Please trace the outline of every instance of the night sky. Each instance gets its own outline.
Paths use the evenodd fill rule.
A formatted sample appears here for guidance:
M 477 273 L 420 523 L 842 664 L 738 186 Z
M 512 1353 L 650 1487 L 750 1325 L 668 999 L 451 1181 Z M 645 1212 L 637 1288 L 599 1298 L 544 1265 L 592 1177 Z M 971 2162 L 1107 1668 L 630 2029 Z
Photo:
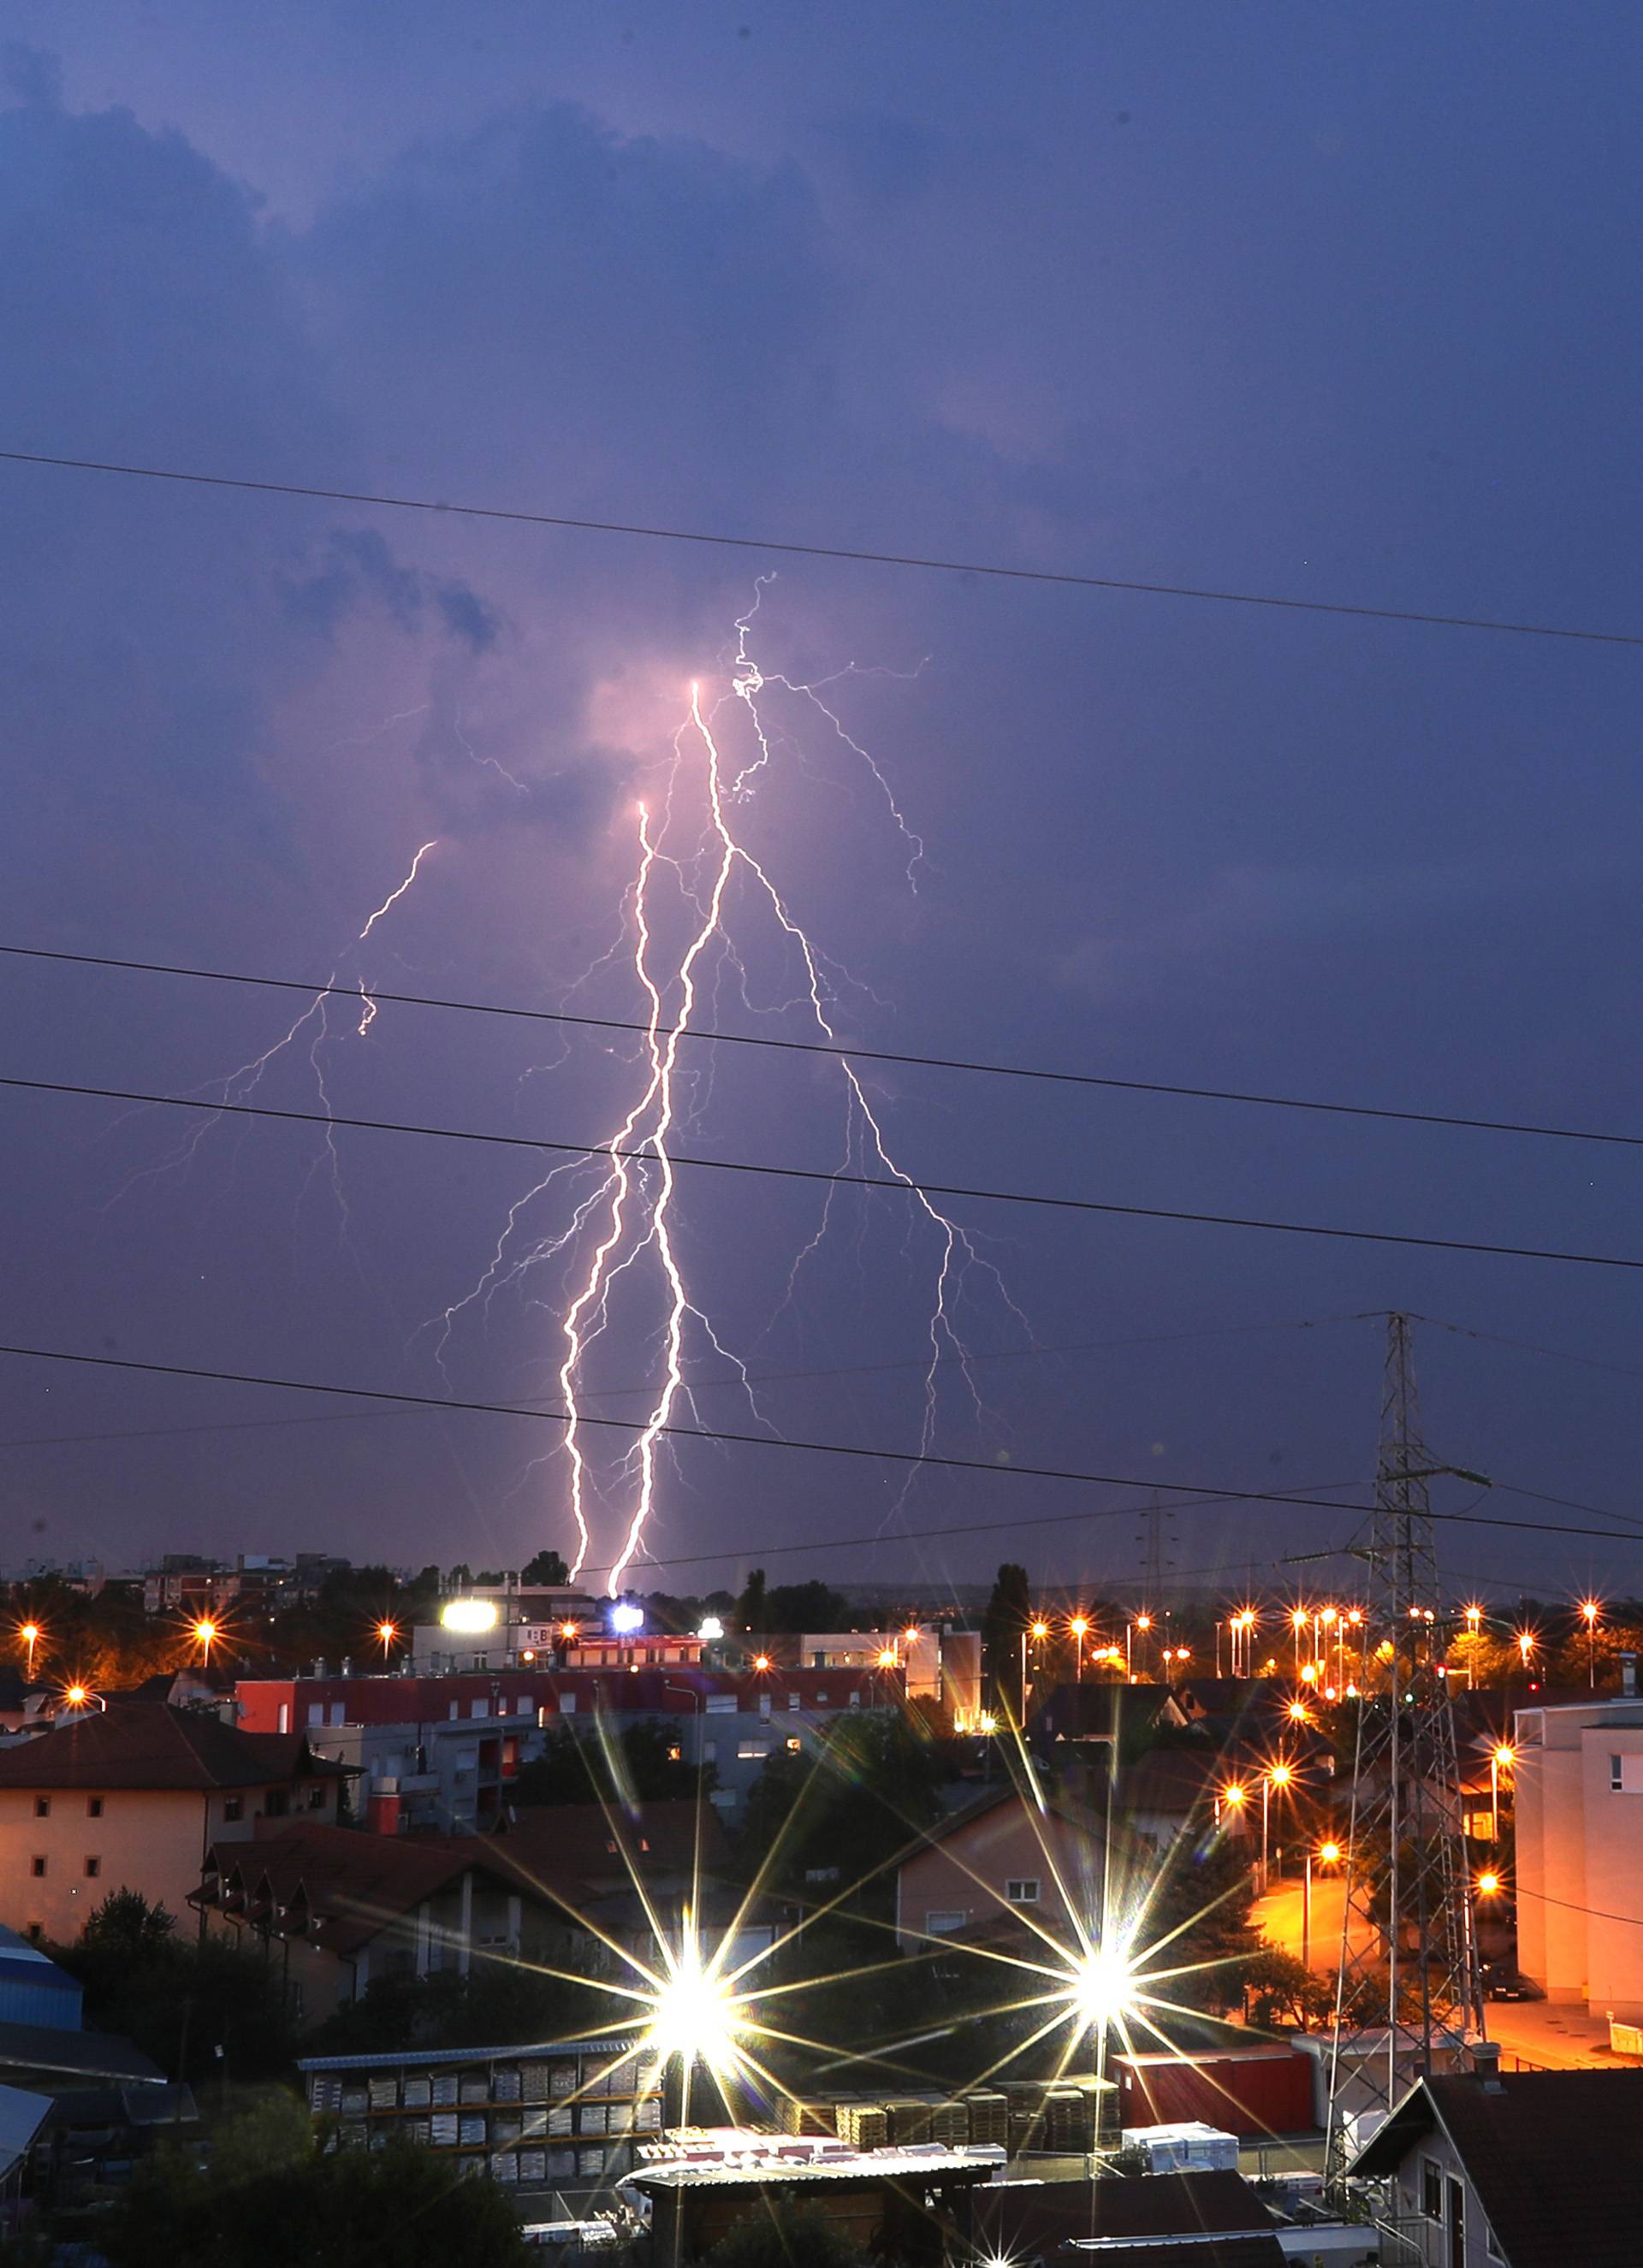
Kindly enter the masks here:
M 169 4 L 113 11 L 11 0 L 0 130 L 0 447 L 861 549 L 1623 632 L 1639 632 L 1638 11 L 931 5 Z M 618 938 L 637 861 L 636 800 L 654 796 L 694 679 L 718 698 L 758 578 L 757 661 L 826 694 L 925 849 L 917 866 L 864 762 L 798 697 L 772 693 L 773 753 L 738 821 L 839 976 L 839 1027 L 865 1046 L 1639 1133 L 1638 650 L 536 529 L 0 464 L 4 942 L 615 1016 L 643 1005 Z M 1615 1529 L 1616 1541 L 1447 1528 L 1455 1585 L 1643 1590 L 1635 1273 L 965 1204 L 979 1257 L 958 1309 L 984 1408 L 938 1372 L 935 1446 L 997 1469 L 921 1474 L 762 1447 L 686 1447 L 661 1484 L 648 1581 L 693 1590 L 745 1575 L 971 1583 L 1008 1556 L 1069 1589 L 1140 1572 L 1136 1492 L 1012 1477 L 1006 1463 L 1361 1500 L 1374 1468 L 1383 1329 L 1366 1311 L 1413 1309 L 1430 1447 L 1497 1484 L 1438 1484 L 1441 1509 Z M 511 1151 L 345 1130 L 336 1174 L 314 1130 L 6 1094 L 5 1339 L 28 1345 L 484 1400 L 553 1402 L 571 1248 L 440 1329 L 541 1167 Z M 306 1549 L 506 1566 L 570 1535 L 555 1427 L 0 1359 L 4 1559 Z M 938 1181 L 1602 1254 L 1639 1255 L 1637 1151 L 881 1067 L 864 1076 L 898 1159 Z M 694 1294 L 783 1433 L 913 1450 L 925 1425 L 932 1244 L 904 1197 L 839 1192 L 822 1248 L 818 1185 L 682 1174 L 678 1248 Z M 633 1099 L 629 1040 L 384 1004 L 363 1039 L 337 1011 L 316 1074 L 338 1112 L 588 1143 Z M 280 1037 L 300 998 L 16 960 L 0 973 L 12 1076 L 203 1094 Z M 802 1055 L 695 1051 L 683 1148 L 828 1170 L 847 1140 L 837 1071 Z M 1344 1543 L 1352 1513 L 1221 1508 L 1175 1516 L 1164 1548 L 1183 1583 Z M 792 952 L 744 889 L 734 960 L 710 954 L 705 1013 L 726 1028 L 805 1037 Z M 642 1418 L 659 1315 L 635 1267 L 599 1351 L 599 1410 Z M 726 1358 L 686 1342 L 702 1424 L 756 1432 Z M 267 1071 L 259 1101 L 318 1108 L 313 1025 Z M 359 946 L 358 931 L 431 838 L 417 882 Z M 684 741 L 680 794 L 700 791 L 700 743 Z M 1343 1562 L 1283 1570 L 1311 1588 Z

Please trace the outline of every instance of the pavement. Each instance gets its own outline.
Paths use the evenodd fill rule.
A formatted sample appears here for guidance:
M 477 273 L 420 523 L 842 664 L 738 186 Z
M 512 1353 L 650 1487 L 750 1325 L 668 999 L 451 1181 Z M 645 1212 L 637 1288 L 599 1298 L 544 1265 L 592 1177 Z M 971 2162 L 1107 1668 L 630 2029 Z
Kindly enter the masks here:
M 1610 2048 L 1607 2017 L 1589 2014 L 1582 2005 L 1539 2001 L 1485 2003 L 1487 2036 L 1500 2045 L 1502 2069 L 1537 2066 L 1560 2070 L 1643 2068 L 1643 2058 L 1616 2055 Z

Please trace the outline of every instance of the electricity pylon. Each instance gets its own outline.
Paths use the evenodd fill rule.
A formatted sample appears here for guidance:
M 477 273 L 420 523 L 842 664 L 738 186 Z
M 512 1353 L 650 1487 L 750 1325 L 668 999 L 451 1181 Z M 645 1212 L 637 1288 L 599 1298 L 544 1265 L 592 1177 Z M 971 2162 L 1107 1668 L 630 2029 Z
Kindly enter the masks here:
M 1475 1942 L 1453 1716 L 1441 1663 L 1445 1628 L 1426 1480 L 1461 1469 L 1433 1462 L 1422 1440 L 1409 1316 L 1390 1314 L 1374 1514 L 1352 1550 L 1369 1567 L 1330 2088 L 1327 2167 L 1337 2176 L 1346 2154 L 1344 2122 L 1348 2114 L 1390 2110 L 1414 2079 L 1433 2073 L 1435 2054 L 1483 2033 L 1483 2006 Z

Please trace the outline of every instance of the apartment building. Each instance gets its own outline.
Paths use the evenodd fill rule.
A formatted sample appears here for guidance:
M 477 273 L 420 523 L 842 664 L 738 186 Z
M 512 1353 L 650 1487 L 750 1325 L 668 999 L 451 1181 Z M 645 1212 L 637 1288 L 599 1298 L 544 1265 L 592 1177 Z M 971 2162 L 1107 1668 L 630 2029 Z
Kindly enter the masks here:
M 1643 2018 L 1643 1698 L 1623 1696 L 1574 1704 L 1521 1709 L 1516 1712 L 1513 1771 L 1515 1830 L 1514 1881 L 1519 1967 L 1555 2001 L 1585 2002 L 1595 2014 L 1634 2022 Z

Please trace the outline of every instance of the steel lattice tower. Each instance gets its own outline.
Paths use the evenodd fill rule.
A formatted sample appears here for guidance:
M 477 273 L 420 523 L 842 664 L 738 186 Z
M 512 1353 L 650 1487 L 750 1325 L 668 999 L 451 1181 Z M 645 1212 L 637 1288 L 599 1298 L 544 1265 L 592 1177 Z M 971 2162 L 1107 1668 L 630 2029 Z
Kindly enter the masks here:
M 1330 2090 L 1327 2166 L 1337 2175 L 1345 2158 L 1343 2122 L 1347 2114 L 1390 2110 L 1414 2079 L 1433 2072 L 1435 2051 L 1483 2034 L 1483 2007 L 1474 1940 L 1453 1717 L 1445 1679 L 1438 1674 L 1445 1629 L 1426 1481 L 1436 1471 L 1422 1438 L 1408 1315 L 1389 1314 L 1374 1511 L 1353 1550 L 1369 1568 Z

